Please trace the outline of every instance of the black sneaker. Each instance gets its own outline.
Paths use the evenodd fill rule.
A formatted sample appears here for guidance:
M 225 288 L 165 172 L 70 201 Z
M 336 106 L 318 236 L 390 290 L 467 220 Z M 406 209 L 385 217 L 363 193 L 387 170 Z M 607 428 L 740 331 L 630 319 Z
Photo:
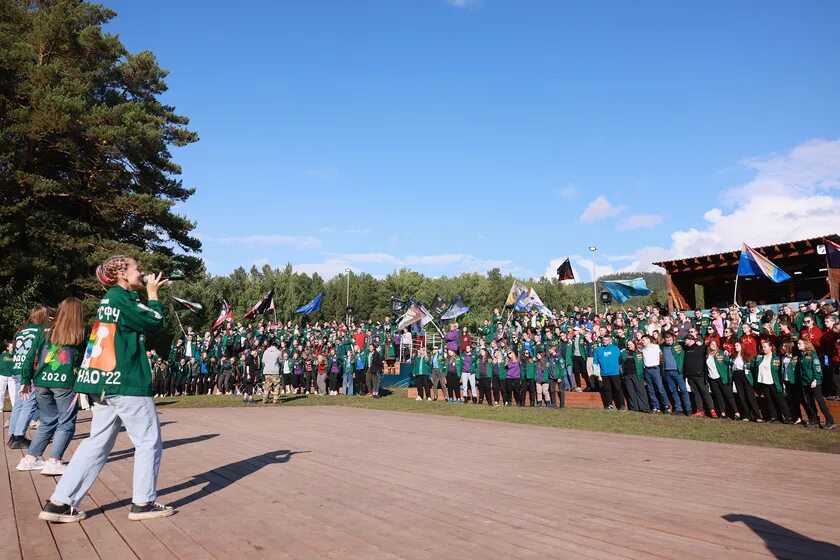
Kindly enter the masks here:
M 133 521 L 142 520 L 146 520 L 167 517 L 173 515 L 175 512 L 174 508 L 170 506 L 166 506 L 156 502 L 152 502 L 142 505 L 132 504 L 128 517 L 128 519 Z
M 14 449 L 27 449 L 32 442 L 24 436 L 13 436 L 13 441 L 9 444 L 9 448 Z
M 831 430 L 835 428 L 835 423 L 833 422 L 829 423 L 827 423 L 823 425 L 823 429 L 827 430 Z
M 86 513 L 66 504 L 57 505 L 48 500 L 37 517 L 42 520 L 55 523 L 67 523 L 78 522 L 86 518 Z

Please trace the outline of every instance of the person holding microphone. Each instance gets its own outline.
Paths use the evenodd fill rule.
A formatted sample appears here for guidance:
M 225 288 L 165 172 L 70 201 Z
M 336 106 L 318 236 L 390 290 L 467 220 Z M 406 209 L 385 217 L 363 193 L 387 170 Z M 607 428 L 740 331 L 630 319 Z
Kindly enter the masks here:
M 82 521 L 87 515 L 77 508 L 103 468 L 120 430 L 123 426 L 135 448 L 132 504 L 129 513 L 129 520 L 145 520 L 170 516 L 175 509 L 156 502 L 156 489 L 162 451 L 161 432 L 153 398 L 152 376 L 145 348 L 145 337 L 159 331 L 165 324 L 163 306 L 158 300 L 158 289 L 170 281 L 160 274 L 144 276 L 133 258 L 121 255 L 110 257 L 96 269 L 97 279 L 108 290 L 100 304 L 74 388 L 77 393 L 90 394 L 94 403 L 89 437 L 80 444 L 50 498 L 39 515 L 40 520 L 65 523 Z M 146 288 L 148 305 L 140 301 L 137 291 Z

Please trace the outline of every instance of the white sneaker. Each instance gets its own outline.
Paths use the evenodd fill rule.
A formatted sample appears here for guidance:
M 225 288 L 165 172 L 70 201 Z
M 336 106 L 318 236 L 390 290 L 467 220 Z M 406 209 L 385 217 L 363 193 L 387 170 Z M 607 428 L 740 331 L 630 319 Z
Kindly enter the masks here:
M 421 401 L 424 399 L 420 396 L 417 396 L 415 400 L 417 401 Z
M 17 470 L 22 471 L 26 471 L 39 470 L 43 469 L 45 465 L 45 461 L 33 457 L 29 460 L 27 455 L 20 460 L 20 461 L 16 468 Z
M 41 474 L 47 476 L 62 476 L 66 470 L 66 464 L 59 462 L 47 461 L 45 465 L 41 471 Z

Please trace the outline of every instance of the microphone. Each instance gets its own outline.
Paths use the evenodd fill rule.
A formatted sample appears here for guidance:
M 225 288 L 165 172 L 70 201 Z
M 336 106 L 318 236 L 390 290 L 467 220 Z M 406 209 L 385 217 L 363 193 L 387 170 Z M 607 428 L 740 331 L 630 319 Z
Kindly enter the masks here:
M 176 281 L 185 280 L 186 278 L 185 274 L 180 270 L 174 270 L 170 273 L 162 277 L 161 280 L 165 280 Z M 142 282 L 144 285 L 147 284 L 147 278 L 145 272 L 142 279 Z

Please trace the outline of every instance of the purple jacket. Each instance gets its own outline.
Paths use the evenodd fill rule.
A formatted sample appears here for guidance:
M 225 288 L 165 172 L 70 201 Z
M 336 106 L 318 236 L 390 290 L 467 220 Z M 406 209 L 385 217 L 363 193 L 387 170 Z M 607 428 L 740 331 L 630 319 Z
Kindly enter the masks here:
M 512 360 L 508 360 L 507 369 L 507 379 L 519 379 L 521 376 L 520 369 L 520 365 L 518 361 Z
M 445 346 L 446 350 L 452 350 L 458 352 L 459 351 L 458 344 L 459 335 L 458 331 L 454 330 L 450 330 L 445 333 L 444 337 L 446 341 Z

